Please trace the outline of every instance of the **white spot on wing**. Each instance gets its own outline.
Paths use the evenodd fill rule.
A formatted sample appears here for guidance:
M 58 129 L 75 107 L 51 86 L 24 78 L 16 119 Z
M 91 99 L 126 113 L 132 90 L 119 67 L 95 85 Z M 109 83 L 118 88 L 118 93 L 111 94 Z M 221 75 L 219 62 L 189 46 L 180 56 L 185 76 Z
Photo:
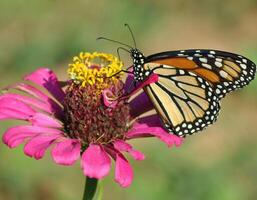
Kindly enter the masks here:
M 202 66 L 209 69 L 212 69 L 211 65 L 204 63 L 202 63 Z
M 215 65 L 220 68 L 221 66 L 222 68 L 222 63 L 217 61 L 216 60 Z
M 179 73 L 182 75 L 186 73 L 182 70 L 179 70 Z
M 207 58 L 199 58 L 200 61 L 204 63 L 207 63 Z
M 196 53 L 195 55 L 194 53 L 194 56 L 199 57 L 201 57 L 201 54 Z
M 222 76 L 220 77 L 227 78 L 228 75 L 227 72 L 226 72 L 222 70 L 218 73 Z
M 244 69 L 246 69 L 248 67 L 244 64 L 240 64 L 240 66 Z
M 177 54 L 179 56 L 184 56 L 184 54 L 179 54 L 181 53 Z
M 247 60 L 246 59 L 242 59 L 243 62 L 246 63 L 247 63 Z
M 192 76 L 196 76 L 197 75 L 191 72 L 188 73 Z
M 214 55 L 210 54 L 209 54 L 207 56 L 212 58 L 216 57 Z
M 216 91 L 217 94 L 220 94 L 220 89 L 217 88 Z
M 151 73 L 148 71 L 146 71 L 145 74 L 147 76 Z
M 226 87 L 230 85 L 229 84 L 228 82 L 224 82 L 224 84 Z

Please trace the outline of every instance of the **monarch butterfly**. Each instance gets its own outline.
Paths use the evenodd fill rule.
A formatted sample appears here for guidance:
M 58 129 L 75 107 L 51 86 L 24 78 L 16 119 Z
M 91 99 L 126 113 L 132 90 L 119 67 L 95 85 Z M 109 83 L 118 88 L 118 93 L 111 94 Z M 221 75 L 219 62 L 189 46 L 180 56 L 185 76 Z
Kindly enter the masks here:
M 250 60 L 243 56 L 236 54 L 218 50 L 196 49 L 171 51 L 163 52 L 147 56 L 137 49 L 133 34 L 129 26 L 125 24 L 128 28 L 132 36 L 135 47 L 132 47 L 123 43 L 105 38 L 101 38 L 119 43 L 128 47 L 129 50 L 119 47 L 129 52 L 133 61 L 133 72 L 135 82 L 144 82 L 153 73 L 158 75 L 158 81 L 145 86 L 144 90 L 153 104 L 163 123 L 168 131 L 182 137 L 199 131 L 216 121 L 220 108 L 219 101 L 228 93 L 236 89 L 243 87 L 253 80 L 256 72 L 256 65 Z

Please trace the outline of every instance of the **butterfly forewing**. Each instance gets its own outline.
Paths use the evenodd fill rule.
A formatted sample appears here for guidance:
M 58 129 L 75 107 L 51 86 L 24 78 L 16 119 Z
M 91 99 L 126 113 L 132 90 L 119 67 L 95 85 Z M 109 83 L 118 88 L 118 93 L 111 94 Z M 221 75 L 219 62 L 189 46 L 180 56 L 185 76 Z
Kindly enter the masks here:
M 179 69 L 183 69 L 189 72 L 193 72 L 207 81 L 211 84 L 215 92 L 219 98 L 224 97 L 227 93 L 236 89 L 241 88 L 249 83 L 254 77 L 256 70 L 256 66 L 253 62 L 246 58 L 242 56 L 235 54 L 222 51 L 212 50 L 198 50 L 195 49 L 191 50 L 186 50 L 165 52 L 157 54 L 152 55 L 146 58 L 146 62 L 158 64 L 162 64 L 166 66 L 170 66 Z
M 151 84 L 145 87 L 146 92 L 152 101 L 157 111 L 160 115 L 167 129 L 171 132 L 171 131 L 178 135 L 183 136 L 187 134 L 191 134 L 202 129 L 216 120 L 219 110 L 219 105 L 218 98 L 210 83 L 194 73 L 168 65 L 152 63 L 146 63 L 144 67 L 148 69 L 153 73 L 158 74 L 159 77 L 158 82 Z

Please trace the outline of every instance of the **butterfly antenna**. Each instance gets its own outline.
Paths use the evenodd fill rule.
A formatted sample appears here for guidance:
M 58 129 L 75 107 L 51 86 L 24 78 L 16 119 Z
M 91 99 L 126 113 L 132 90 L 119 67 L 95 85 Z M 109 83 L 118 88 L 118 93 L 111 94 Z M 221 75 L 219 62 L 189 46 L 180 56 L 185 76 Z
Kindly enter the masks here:
M 135 48 L 137 48 L 137 47 L 134 35 L 130 27 L 127 23 L 123 24 L 128 28 L 131 34 Z
M 121 60 L 120 57 L 120 50 L 123 50 L 129 53 L 129 54 L 132 53 L 128 50 L 122 47 L 118 47 L 116 51 L 117 51 L 118 56 L 119 60 Z
M 105 40 L 120 44 L 126 46 L 131 49 L 133 49 L 133 47 L 124 43 L 114 40 L 104 37 L 98 37 L 97 40 Z M 129 51 L 128 49 L 127 51 Z

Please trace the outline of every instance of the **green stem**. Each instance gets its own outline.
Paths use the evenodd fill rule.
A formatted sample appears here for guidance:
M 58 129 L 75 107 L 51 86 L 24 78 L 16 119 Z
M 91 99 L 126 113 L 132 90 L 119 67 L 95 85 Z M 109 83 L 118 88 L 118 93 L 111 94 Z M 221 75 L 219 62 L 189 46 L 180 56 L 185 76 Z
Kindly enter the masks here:
M 87 177 L 86 179 L 85 188 L 84 186 L 84 191 L 83 200 L 91 200 L 93 199 L 97 189 L 97 184 L 98 180 L 96 179 Z

